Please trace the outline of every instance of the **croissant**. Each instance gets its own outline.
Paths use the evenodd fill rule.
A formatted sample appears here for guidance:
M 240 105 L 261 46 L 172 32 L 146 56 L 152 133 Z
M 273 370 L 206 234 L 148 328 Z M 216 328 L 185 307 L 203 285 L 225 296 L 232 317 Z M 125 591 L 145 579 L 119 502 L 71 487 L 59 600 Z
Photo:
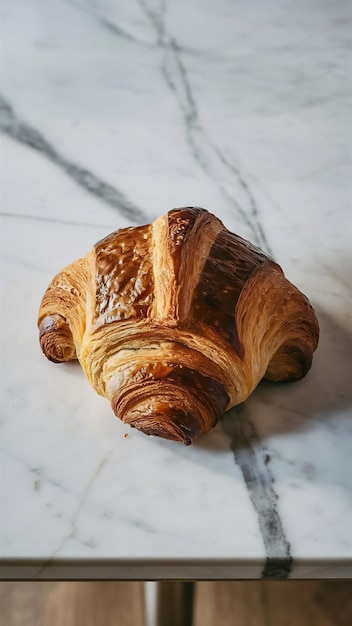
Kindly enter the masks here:
M 205 209 L 188 207 L 172 210 L 148 225 L 120 229 L 98 242 L 88 254 L 65 268 L 55 277 L 43 296 L 38 319 L 40 345 L 45 355 L 54 363 L 78 359 L 90 383 L 99 394 L 109 399 L 116 416 L 147 434 L 182 441 L 187 445 L 214 426 L 224 411 L 245 400 L 263 377 L 273 381 L 292 381 L 301 379 L 310 368 L 319 335 L 318 322 L 309 301 L 284 275 L 279 265 L 252 244 L 227 230 L 219 219 Z

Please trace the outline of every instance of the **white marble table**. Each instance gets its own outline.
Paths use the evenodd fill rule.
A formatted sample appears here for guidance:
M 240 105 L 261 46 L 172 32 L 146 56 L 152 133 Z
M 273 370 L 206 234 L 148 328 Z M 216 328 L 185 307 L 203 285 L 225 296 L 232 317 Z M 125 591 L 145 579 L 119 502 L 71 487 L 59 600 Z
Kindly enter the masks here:
M 2 154 L 1 378 L 0 549 L 1 577 L 165 579 L 289 577 L 352 577 L 352 482 L 351 143 L 346 131 L 350 121 L 347 4 L 329 2 L 236 0 L 180 1 L 2 0 L 1 150 Z M 36 318 L 41 296 L 54 274 L 68 263 L 86 253 L 97 240 L 121 226 L 146 223 L 175 206 L 200 205 L 219 215 L 227 227 L 271 252 L 289 278 L 311 299 L 321 324 L 321 337 L 310 374 L 300 383 L 277 386 L 263 382 L 245 404 L 224 417 L 214 430 L 189 447 L 144 435 L 128 428 L 113 416 L 109 403 L 94 393 L 77 364 L 54 365 L 44 358 L 38 344 Z

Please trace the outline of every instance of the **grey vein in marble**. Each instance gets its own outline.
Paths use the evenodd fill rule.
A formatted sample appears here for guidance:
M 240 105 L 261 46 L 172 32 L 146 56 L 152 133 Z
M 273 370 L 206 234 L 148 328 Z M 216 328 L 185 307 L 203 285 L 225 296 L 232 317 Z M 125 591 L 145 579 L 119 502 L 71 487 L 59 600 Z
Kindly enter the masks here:
M 252 503 L 258 517 L 261 534 L 263 539 L 267 556 L 265 568 L 262 573 L 262 578 L 280 579 L 287 578 L 290 572 L 292 564 L 292 558 L 290 554 L 290 548 L 276 505 L 278 497 L 273 487 L 274 481 L 267 464 L 268 460 L 265 455 L 253 425 L 245 414 L 244 405 L 226 413 L 222 422 L 224 430 L 229 438 L 236 462 L 240 467 L 249 492 Z
M 113 229 L 112 225 L 107 225 L 95 223 L 72 221 L 74 220 L 65 220 L 48 217 L 40 216 L 28 215 L 17 213 L 0 212 L 0 216 L 12 219 L 23 219 L 31 221 L 35 221 L 52 223 L 64 225 L 81 227 L 100 228 Z
M 211 140 L 200 122 L 198 111 L 186 69 L 181 57 L 177 40 L 166 32 L 165 17 L 166 5 L 163 3 L 158 14 L 152 10 L 144 0 L 138 0 L 156 31 L 158 45 L 165 51 L 162 63 L 162 72 L 167 83 L 175 95 L 184 117 L 188 140 L 192 153 L 203 170 L 216 183 L 220 190 L 235 207 L 239 218 L 250 229 L 253 240 L 271 254 L 271 249 L 260 222 L 257 204 L 248 184 L 237 167 L 232 164 Z M 256 452 L 259 445 L 259 439 L 250 421 L 242 415 L 239 419 L 231 420 L 225 419 L 224 424 L 225 431 L 231 438 L 231 446 L 234 452 L 236 461 L 240 467 L 248 489 L 253 506 L 256 511 L 267 555 L 266 564 L 262 574 L 263 578 L 286 578 L 290 572 L 292 560 L 290 554 L 290 550 L 276 506 L 277 496 L 273 488 L 273 480 L 270 472 Z M 224 168 L 231 172 L 246 198 L 246 208 L 242 207 L 234 197 L 220 181 L 222 177 L 218 172 Z
M 156 31 L 158 44 L 164 51 L 162 62 L 162 73 L 168 85 L 175 95 L 183 115 L 190 147 L 195 158 L 205 173 L 213 180 L 223 194 L 233 204 L 240 219 L 251 230 L 251 238 L 271 255 L 270 246 L 260 222 L 257 204 L 248 184 L 237 167 L 228 160 L 217 145 L 212 142 L 200 121 L 197 107 L 185 66 L 181 57 L 180 50 L 176 39 L 167 33 L 165 25 L 166 2 L 162 4 L 158 13 L 143 0 L 137 0 Z M 266 564 L 262 574 L 263 578 L 287 578 L 291 568 L 290 550 L 276 506 L 277 496 L 272 486 L 273 480 L 270 472 L 256 452 L 259 445 L 259 439 L 250 421 L 242 415 L 240 419 L 224 421 L 225 430 L 231 438 L 231 446 L 234 452 L 236 461 L 240 467 L 248 489 L 253 506 L 256 511 L 267 555 Z M 221 181 L 224 168 L 232 174 L 246 199 L 246 208 L 242 207 Z
M 271 248 L 259 219 L 258 207 L 250 187 L 238 167 L 231 163 L 218 146 L 212 141 L 200 120 L 198 110 L 186 68 L 181 56 L 181 47 L 173 36 L 168 33 L 165 24 L 166 2 L 162 2 L 158 13 L 143 0 L 137 0 L 156 33 L 158 46 L 163 50 L 163 57 L 161 63 L 161 70 L 167 84 L 175 95 L 184 119 L 188 142 L 194 157 L 204 172 L 214 183 L 235 209 L 238 219 L 246 226 L 253 241 L 271 255 Z M 239 203 L 232 190 L 237 182 L 238 195 L 242 196 L 245 206 Z M 231 178 L 231 186 L 223 182 L 230 172 Z
M 54 559 L 60 552 L 66 542 L 75 537 L 77 530 L 77 518 L 82 507 L 93 485 L 96 481 L 107 462 L 111 454 L 111 450 L 99 463 L 88 482 L 86 487 L 72 515 L 70 524 L 72 529 L 62 538 L 59 544 L 38 572 L 36 578 L 40 578 L 44 570 L 51 564 Z M 91 543 L 89 547 L 94 547 Z
M 35 477 L 34 480 L 34 489 L 38 491 L 38 487 L 43 483 L 46 483 L 54 487 L 74 494 L 74 492 L 69 490 L 59 482 L 49 476 L 43 472 L 43 467 L 32 467 L 19 456 L 16 454 L 11 453 L 4 448 L 0 447 L 0 455 L 3 457 L 7 456 L 8 457 L 20 465 L 31 474 Z
M 90 171 L 68 160 L 57 151 L 37 130 L 23 122 L 19 119 L 11 105 L 0 94 L 0 130 L 17 141 L 39 152 L 44 155 L 66 173 L 78 184 L 90 193 L 118 211 L 134 223 L 145 223 L 150 221 L 150 216 L 141 209 L 132 203 L 123 193 L 108 183 L 101 180 L 94 174 Z
M 77 2 L 70 0 L 69 4 L 75 8 L 87 14 L 96 20 L 107 30 L 112 34 L 126 40 L 136 44 L 149 47 L 151 45 L 150 43 L 137 38 L 137 37 L 118 24 L 112 22 L 100 14 L 94 9 L 89 7 L 86 5 L 83 6 Z

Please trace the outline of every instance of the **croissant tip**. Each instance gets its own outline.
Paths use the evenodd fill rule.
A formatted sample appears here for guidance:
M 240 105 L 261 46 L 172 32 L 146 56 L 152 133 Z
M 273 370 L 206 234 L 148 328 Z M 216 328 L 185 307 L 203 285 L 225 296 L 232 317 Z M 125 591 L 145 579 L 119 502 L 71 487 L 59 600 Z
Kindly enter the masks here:
M 54 363 L 59 363 L 71 360 L 76 358 L 76 354 L 71 331 L 65 319 L 60 315 L 52 315 L 44 318 L 39 325 L 39 340 L 42 351 L 49 360 Z
M 171 440 L 180 442 L 187 446 L 191 445 L 194 441 L 201 433 L 201 429 L 199 424 L 195 417 L 188 413 L 184 413 L 180 411 L 175 411 L 159 415 L 127 415 L 123 417 L 123 421 L 131 426 L 136 428 L 145 434 Z

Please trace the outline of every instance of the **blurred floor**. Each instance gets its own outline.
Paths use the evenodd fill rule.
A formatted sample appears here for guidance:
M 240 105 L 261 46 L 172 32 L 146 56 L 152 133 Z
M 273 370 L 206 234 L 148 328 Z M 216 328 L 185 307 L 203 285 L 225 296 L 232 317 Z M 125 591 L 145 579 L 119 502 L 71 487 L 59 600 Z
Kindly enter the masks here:
M 281 582 L 266 581 L 200 582 L 195 585 L 194 626 L 350 626 L 352 622 L 352 582 L 336 581 L 287 581 Z M 0 587 L 0 626 L 145 626 L 143 599 L 143 583 L 133 582 L 1 582 Z M 165 626 L 171 626 L 169 619 Z
M 143 583 L 115 582 L 4 582 L 0 583 L 0 626 L 130 626 L 144 626 L 143 609 Z
M 328 581 L 243 581 L 238 582 L 202 582 L 197 584 L 195 608 L 194 626 L 333 626 L 346 626 L 352 624 L 352 582 Z

